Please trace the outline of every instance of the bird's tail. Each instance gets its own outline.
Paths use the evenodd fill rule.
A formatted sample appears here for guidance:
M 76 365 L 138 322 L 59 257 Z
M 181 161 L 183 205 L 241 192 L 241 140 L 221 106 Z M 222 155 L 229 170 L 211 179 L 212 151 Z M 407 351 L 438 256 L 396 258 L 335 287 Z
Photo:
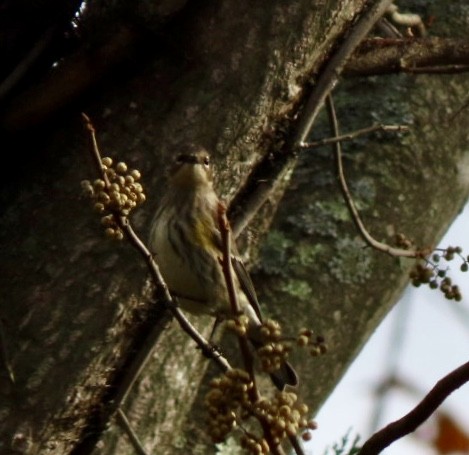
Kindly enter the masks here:
M 277 370 L 270 374 L 271 379 L 275 386 L 281 391 L 283 391 L 286 385 L 293 386 L 293 387 L 298 385 L 298 376 L 296 372 L 289 362 L 285 361 L 282 364 L 279 370 Z
M 281 391 L 283 391 L 287 385 L 295 387 L 299 382 L 297 373 L 289 362 L 285 360 L 285 361 L 281 363 L 280 368 L 270 373 L 269 374 L 274 385 Z M 248 338 L 252 345 L 257 350 L 265 345 L 260 334 L 259 329 L 262 326 L 252 324 L 248 331 Z

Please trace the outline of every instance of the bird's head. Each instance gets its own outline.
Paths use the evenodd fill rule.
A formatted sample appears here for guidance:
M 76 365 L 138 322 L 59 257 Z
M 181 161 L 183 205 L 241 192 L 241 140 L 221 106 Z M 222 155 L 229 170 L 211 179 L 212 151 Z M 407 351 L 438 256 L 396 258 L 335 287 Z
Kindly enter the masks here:
M 209 154 L 203 147 L 191 144 L 188 144 L 179 149 L 170 171 L 170 180 L 171 184 L 182 187 L 196 187 L 200 186 L 211 185 L 212 179 L 212 173 Z

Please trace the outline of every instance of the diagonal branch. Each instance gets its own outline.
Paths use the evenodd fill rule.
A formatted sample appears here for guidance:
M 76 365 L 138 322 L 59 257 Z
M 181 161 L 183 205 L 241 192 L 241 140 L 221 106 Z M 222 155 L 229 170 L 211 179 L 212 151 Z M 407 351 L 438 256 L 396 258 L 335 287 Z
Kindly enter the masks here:
M 237 194 L 230 204 L 228 215 L 235 238 L 242 232 L 256 214 L 267 199 L 279 181 L 295 164 L 299 146 L 306 140 L 327 96 L 331 93 L 337 83 L 347 61 L 378 20 L 382 17 L 393 0 L 377 0 L 359 18 L 322 70 L 309 95 L 290 136 L 282 149 L 268 152 L 252 171 L 245 185 Z
M 469 381 L 469 361 L 438 381 L 434 387 L 414 409 L 403 417 L 380 430 L 367 440 L 357 455 L 375 455 L 379 453 L 395 441 L 412 432 L 435 412 L 435 411 L 450 394 Z

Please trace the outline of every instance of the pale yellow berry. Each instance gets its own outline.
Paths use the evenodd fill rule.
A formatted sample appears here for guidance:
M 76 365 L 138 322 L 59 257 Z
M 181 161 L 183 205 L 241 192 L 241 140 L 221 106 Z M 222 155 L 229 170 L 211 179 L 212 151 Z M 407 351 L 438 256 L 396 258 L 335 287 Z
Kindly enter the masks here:
M 104 180 L 100 179 L 96 179 L 93 183 L 93 188 L 94 186 L 95 191 L 100 192 L 98 191 L 104 190 L 105 186 L 105 184 Z
M 113 166 L 112 165 L 113 161 L 112 158 L 108 157 L 104 157 L 102 160 L 102 164 L 107 167 Z
M 108 168 L 110 169 L 106 169 L 105 172 L 106 176 L 112 181 L 115 179 L 117 174 L 113 168 Z
M 112 238 L 115 236 L 116 232 L 114 228 L 110 227 L 109 227 L 105 229 L 105 235 Z
M 120 162 L 116 164 L 116 171 L 121 174 L 127 172 L 127 164 L 124 162 Z
M 105 226 L 111 226 L 115 224 L 115 223 L 113 215 L 107 215 L 101 218 L 101 223 Z
M 139 180 L 141 178 L 141 174 L 138 170 L 134 169 L 132 170 L 131 170 L 130 174 L 135 180 Z
M 295 425 L 291 423 L 289 423 L 286 428 L 286 431 L 289 436 L 295 436 L 297 431 L 297 429 Z
M 309 338 L 308 337 L 304 335 L 300 335 L 297 339 L 297 345 L 300 347 L 304 347 L 308 345 Z
M 104 204 L 99 202 L 98 202 L 94 204 L 94 208 L 97 212 L 101 213 L 104 212 L 105 208 Z
M 104 204 L 106 204 L 110 202 L 110 198 L 108 194 L 104 191 L 100 191 L 98 195 L 97 194 L 97 199 Z

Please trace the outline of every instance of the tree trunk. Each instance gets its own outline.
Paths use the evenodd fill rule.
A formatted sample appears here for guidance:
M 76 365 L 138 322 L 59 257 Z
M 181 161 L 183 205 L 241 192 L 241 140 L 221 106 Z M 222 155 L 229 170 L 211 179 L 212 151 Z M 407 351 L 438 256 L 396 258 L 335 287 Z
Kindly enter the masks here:
M 246 1 L 204 2 L 164 2 L 156 12 L 143 0 L 126 16 L 111 16 L 106 2 L 91 4 L 89 18 L 83 26 L 90 41 L 45 78 L 14 98 L 0 116 L 5 153 L 16 165 L 2 186 L 3 212 L 0 235 L 2 248 L 1 287 L 6 291 L 0 310 L 3 335 L 4 361 L 14 373 L 14 382 L 8 379 L 7 369 L 1 372 L 0 451 L 5 454 L 88 454 L 84 439 L 101 427 L 102 408 L 108 404 L 131 355 L 148 326 L 148 312 L 161 331 L 149 363 L 124 406 L 149 454 L 210 453 L 214 450 L 204 436 L 199 389 L 207 364 L 191 340 L 152 301 L 146 268 L 137 252 L 127 244 L 106 239 L 88 200 L 80 196 L 80 180 L 97 178 L 79 115 L 84 110 L 94 122 L 102 152 L 141 170 L 148 203 L 131 219 L 144 239 L 165 185 L 164 172 L 175 144 L 184 141 L 199 142 L 212 151 L 217 170 L 216 189 L 229 201 L 245 180 L 254 163 L 276 144 L 271 137 L 282 137 L 308 93 L 310 78 L 319 70 L 364 8 L 367 1 L 316 2 L 275 0 L 266 5 Z M 396 300 L 405 284 L 408 266 L 362 247 L 338 193 L 327 152 L 305 154 L 291 179 L 283 178 L 241 241 L 254 258 L 259 239 L 268 229 L 286 185 L 291 185 L 260 255 L 255 277 L 267 313 L 282 320 L 289 332 L 306 325 L 325 335 L 331 352 L 324 358 L 310 360 L 301 352 L 293 358 L 301 377 L 301 392 L 316 410 L 374 328 Z M 442 92 L 428 79 L 424 85 L 409 83 L 408 112 L 418 129 L 411 137 L 385 144 L 380 140 L 347 156 L 347 170 L 367 221 L 376 237 L 389 239 L 400 230 L 424 244 L 435 244 L 468 197 L 467 154 L 463 155 L 465 134 L 461 115 L 451 124 L 453 135 L 442 140 L 448 106 L 467 92 L 467 82 L 454 77 Z M 100 446 L 100 453 L 134 453 L 114 425 Z M 209 317 L 194 321 L 205 336 L 212 330 Z M 165 7 L 179 13 L 167 19 Z M 355 117 L 344 129 L 354 128 Z M 352 102 L 343 109 L 355 109 Z M 359 82 L 349 84 L 354 91 Z

